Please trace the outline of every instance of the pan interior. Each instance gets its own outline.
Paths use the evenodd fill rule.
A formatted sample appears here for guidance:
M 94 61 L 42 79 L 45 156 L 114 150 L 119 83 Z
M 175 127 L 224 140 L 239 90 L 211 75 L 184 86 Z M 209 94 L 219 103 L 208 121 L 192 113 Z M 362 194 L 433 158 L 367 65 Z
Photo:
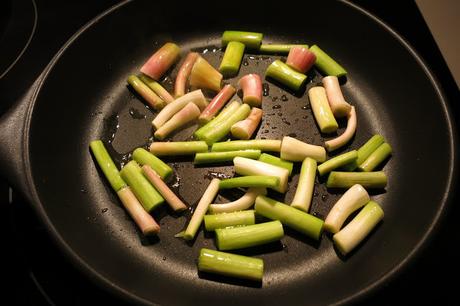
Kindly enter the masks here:
M 383 27 L 348 5 L 339 2 L 309 4 L 309 11 L 317 13 L 306 15 L 304 9 L 281 15 L 278 5 L 267 3 L 262 7 L 247 2 L 238 15 L 223 11 L 211 13 L 199 8 L 176 10 L 168 6 L 174 4 L 136 1 L 121 7 L 92 25 L 67 47 L 50 71 L 36 99 L 30 124 L 29 155 L 34 183 L 44 212 L 58 234 L 76 255 L 108 282 L 145 301 L 162 304 L 219 302 L 225 304 L 234 302 L 276 304 L 282 299 L 288 304 L 307 300 L 313 304 L 328 304 L 347 298 L 374 283 L 404 260 L 428 231 L 444 202 L 452 163 L 451 131 L 442 102 L 429 78 L 411 53 Z M 174 237 L 185 225 L 189 214 L 174 216 L 164 207 L 154 213 L 163 228 L 157 239 L 146 239 L 139 233 L 92 159 L 88 146 L 90 140 L 103 139 L 117 163 L 125 163 L 133 149 L 151 142 L 152 131 L 150 123 L 154 115 L 126 85 L 127 76 L 136 72 L 151 53 L 165 42 L 174 41 L 182 47 L 183 57 L 189 49 L 199 52 L 216 67 L 223 55 L 219 42 L 220 35 L 226 28 L 264 32 L 264 42 L 318 44 L 348 69 L 348 78 L 342 88 L 346 99 L 357 108 L 359 129 L 352 143 L 336 154 L 357 148 L 374 134 L 381 133 L 393 147 L 394 155 L 384 168 L 390 180 L 386 190 L 372 194 L 373 199 L 381 204 L 385 212 L 384 221 L 357 250 L 347 257 L 338 256 L 328 236 L 324 234 L 318 243 L 287 229 L 282 242 L 238 252 L 263 258 L 266 266 L 263 285 L 197 274 L 196 259 L 202 247 L 215 248 L 212 235 L 199 232 L 197 239 L 190 244 Z M 318 133 L 306 95 L 295 95 L 264 79 L 269 89 L 263 103 L 264 116 L 256 138 L 278 139 L 288 134 L 315 145 L 332 137 Z M 167 158 L 176 175 L 171 184 L 188 205 L 195 205 L 212 177 L 232 176 L 232 166 L 194 167 L 190 158 Z M 310 213 L 324 218 L 341 193 L 326 191 L 323 180 L 318 180 Z M 277 56 L 246 53 L 239 75 L 258 72 L 262 77 L 266 68 Z M 286 195 L 271 194 L 289 204 L 295 191 L 299 170 L 297 166 Z M 188 140 L 196 127 L 192 126 L 174 135 L 173 140 Z M 307 88 L 316 85 L 322 78 L 317 72 L 311 72 Z M 162 83 L 170 90 L 177 71 L 177 66 Z M 239 196 L 238 192 L 221 193 L 218 200 L 223 202 Z M 225 81 L 236 86 L 236 78 Z

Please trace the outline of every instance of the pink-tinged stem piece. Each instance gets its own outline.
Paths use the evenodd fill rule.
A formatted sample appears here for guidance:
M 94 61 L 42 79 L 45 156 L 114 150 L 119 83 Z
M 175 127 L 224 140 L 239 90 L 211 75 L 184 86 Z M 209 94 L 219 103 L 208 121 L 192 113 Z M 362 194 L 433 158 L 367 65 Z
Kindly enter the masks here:
M 161 178 L 155 171 L 153 168 L 148 165 L 143 165 L 142 170 L 144 175 L 161 195 L 163 196 L 166 201 L 175 212 L 186 210 L 188 208 L 165 183 Z
M 253 106 L 250 113 L 247 118 L 234 124 L 231 128 L 231 132 L 234 137 L 245 140 L 249 139 L 252 135 L 256 129 L 260 122 L 263 114 L 263 111 L 259 108 Z
M 286 61 L 286 64 L 295 70 L 302 73 L 306 73 L 314 64 L 316 60 L 315 54 L 304 47 L 295 47 L 291 48 Z
M 200 114 L 200 109 L 194 102 L 190 102 L 172 117 L 164 124 L 154 133 L 154 137 L 158 139 L 162 140 L 168 135 L 175 130 L 184 125 L 196 119 Z
M 198 53 L 194 52 L 190 52 L 187 56 L 179 69 L 178 73 L 176 77 L 174 89 L 174 94 L 176 98 L 183 96 L 185 93 L 187 80 L 191 72 L 193 66 L 199 55 Z
M 172 43 L 166 43 L 150 57 L 140 70 L 144 74 L 148 76 L 157 81 L 161 78 L 164 73 L 179 59 L 180 53 L 180 48 L 176 44 Z
M 351 109 L 351 105 L 345 101 L 340 86 L 337 76 L 327 76 L 322 79 L 322 82 L 326 91 L 327 98 L 332 111 L 335 117 L 342 117 L 347 116 Z
M 203 111 L 199 117 L 199 124 L 205 124 L 209 122 L 224 106 L 231 98 L 235 94 L 236 90 L 232 85 L 225 85 L 222 89 L 212 100 L 208 105 Z
M 343 146 L 350 141 L 354 134 L 355 134 L 357 125 L 357 117 L 355 109 L 355 107 L 351 105 L 351 109 L 347 116 L 348 118 L 347 125 L 346 129 L 343 134 L 342 134 L 336 138 L 333 139 L 325 142 L 325 146 L 326 148 L 329 152 L 337 149 Z
M 156 234 L 160 231 L 160 227 L 158 224 L 150 214 L 146 212 L 142 205 L 131 190 L 130 187 L 124 187 L 117 192 L 117 194 L 124 206 L 127 211 L 140 229 L 144 235 L 151 235 Z
M 238 85 L 242 88 L 243 94 L 243 102 L 248 104 L 252 106 L 260 106 L 262 103 L 262 96 L 263 92 L 262 87 L 262 82 L 260 76 L 256 74 L 249 74 L 242 77 L 239 81 Z

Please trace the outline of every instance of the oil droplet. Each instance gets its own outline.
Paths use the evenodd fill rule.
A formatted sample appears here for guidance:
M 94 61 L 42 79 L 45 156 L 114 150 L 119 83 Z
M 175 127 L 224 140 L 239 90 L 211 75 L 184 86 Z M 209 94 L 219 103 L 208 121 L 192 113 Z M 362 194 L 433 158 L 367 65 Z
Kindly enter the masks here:
M 141 113 L 136 109 L 131 107 L 129 110 L 129 112 L 130 116 L 134 119 L 145 119 L 146 117 L 147 116 Z
M 167 261 L 165 260 L 167 259 L 165 255 L 162 259 L 163 261 Z
M 269 131 L 270 130 L 266 129 L 265 128 L 264 133 L 268 133 Z
M 324 217 L 321 213 L 315 212 L 313 212 L 313 214 L 314 216 L 319 218 L 324 219 Z
M 281 107 L 282 106 L 278 104 L 276 105 L 275 105 L 271 108 L 274 109 L 280 109 Z
M 277 113 L 278 116 L 282 116 L 282 113 L 280 112 Z
M 82 193 L 87 193 L 87 191 L 83 188 L 79 191 Z
M 243 65 L 246 66 L 250 65 L 249 64 L 246 58 L 243 60 Z
M 108 208 L 104 208 L 100 211 L 103 213 L 104 213 L 108 211 Z
M 305 110 L 309 109 L 309 106 L 307 105 L 305 105 L 301 107 L 304 111 Z
M 328 199 L 328 195 L 327 194 L 323 194 L 321 197 L 321 198 L 323 202 L 327 200 Z
M 206 48 L 202 51 L 202 54 L 206 54 L 209 50 Z
M 288 119 L 282 118 L 282 122 L 288 125 L 290 125 L 292 124 L 288 121 L 286 120 Z
M 261 139 L 268 139 L 266 137 L 262 136 Z
M 288 101 L 288 99 L 286 95 L 282 95 L 281 98 L 282 101 Z
M 317 197 L 319 194 L 316 190 L 313 195 L 315 197 Z
M 218 172 L 208 171 L 208 173 L 204 175 L 204 178 L 209 179 L 217 178 L 220 179 L 226 179 L 231 177 L 232 176 L 222 173 Z
M 272 101 L 274 102 L 278 100 L 278 97 L 274 96 L 273 98 L 272 96 Z
M 286 136 L 294 137 L 293 138 L 297 137 L 296 133 L 290 133 Z
M 268 83 L 264 83 L 262 84 L 263 90 L 263 96 L 268 96 L 269 94 L 269 85 Z

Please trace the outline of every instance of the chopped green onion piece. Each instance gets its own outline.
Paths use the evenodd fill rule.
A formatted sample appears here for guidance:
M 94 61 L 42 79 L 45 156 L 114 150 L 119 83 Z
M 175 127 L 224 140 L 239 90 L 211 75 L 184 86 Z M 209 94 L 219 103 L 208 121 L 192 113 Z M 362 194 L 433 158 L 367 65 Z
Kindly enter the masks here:
M 261 150 L 237 150 L 239 151 L 216 152 L 197 153 L 194 160 L 194 164 L 220 163 L 233 160 L 233 158 L 238 156 L 253 159 L 258 159 L 261 154 Z
M 151 78 L 147 76 L 142 74 L 139 78 L 143 82 L 153 91 L 163 100 L 167 103 L 171 103 L 174 99 L 168 91 L 159 83 Z
M 343 195 L 334 205 L 327 216 L 324 225 L 324 229 L 332 233 L 337 233 L 340 229 L 345 221 L 352 213 L 366 204 L 370 201 L 369 195 L 362 185 L 355 184 L 343 194 Z
M 170 42 L 166 43 L 151 56 L 147 61 L 141 68 L 140 70 L 143 74 L 147 75 L 155 80 L 159 80 L 180 57 L 180 47 L 173 43 Z
M 259 49 L 260 46 L 263 38 L 263 34 L 261 33 L 252 32 L 236 31 L 225 31 L 222 36 L 222 46 L 226 46 L 229 42 L 235 41 L 243 43 L 247 48 L 252 49 Z
M 141 165 L 148 165 L 153 168 L 157 174 L 164 180 L 168 180 L 173 172 L 172 168 L 157 157 L 143 148 L 138 148 L 133 151 L 132 157 L 135 161 Z
M 236 123 L 231 126 L 231 134 L 236 138 L 244 140 L 248 140 L 253 134 L 261 121 L 263 113 L 262 109 L 253 106 L 247 118 Z
M 292 173 L 293 167 L 293 163 L 282 159 L 278 157 L 266 153 L 262 153 L 258 159 L 259 161 L 274 165 L 280 167 L 287 169 L 289 172 L 289 177 Z
M 361 171 L 368 172 L 372 171 L 392 153 L 392 149 L 390 145 L 388 143 L 384 143 L 378 147 L 375 151 L 371 153 L 367 159 L 359 165 L 358 169 Z
M 343 169 L 349 171 L 353 171 L 370 156 L 370 154 L 376 150 L 379 146 L 385 142 L 385 140 L 382 135 L 377 134 L 373 136 L 365 143 L 365 144 L 358 149 L 358 157 L 356 161 L 356 162 L 350 164 L 345 166 Z
M 221 88 L 222 79 L 223 77 L 221 73 L 217 70 L 203 58 L 199 55 L 193 66 L 190 74 L 189 81 L 190 85 L 197 88 L 207 89 L 219 92 Z
M 216 245 L 219 250 L 232 250 L 256 246 L 280 240 L 284 235 L 283 225 L 278 221 L 272 221 L 263 223 L 245 226 L 221 229 L 215 229 L 216 239 Z
M 365 188 L 385 188 L 387 182 L 387 178 L 386 174 L 382 171 L 370 172 L 340 172 L 332 171 L 329 175 L 326 185 L 329 188 L 347 188 L 351 187 L 356 184 L 361 184 Z
M 330 133 L 335 132 L 338 128 L 338 124 L 333 114 L 328 101 L 324 87 L 316 86 L 309 89 L 308 92 L 310 103 L 315 119 L 322 133 Z
M 200 139 L 206 141 L 207 145 L 211 145 L 224 137 L 230 132 L 232 125 L 239 121 L 244 120 L 249 114 L 251 110 L 250 106 L 246 104 L 243 104 L 238 107 L 238 109 L 225 120 L 216 125 L 212 130 L 206 131 Z
M 192 240 L 195 236 L 207 211 L 209 206 L 212 202 L 218 193 L 220 179 L 215 178 L 211 180 L 211 181 L 200 200 L 184 233 L 182 237 L 186 240 Z
M 262 195 L 266 195 L 266 188 L 249 188 L 243 196 L 237 200 L 231 202 L 220 204 L 211 204 L 208 211 L 212 214 L 227 213 L 244 210 L 249 208 L 253 205 L 255 200 L 257 196 Z
M 167 103 L 163 100 L 156 94 L 145 84 L 136 76 L 131 74 L 128 78 L 128 82 L 138 94 L 142 96 L 143 99 L 147 102 L 149 106 L 153 107 L 155 110 L 159 110 L 163 108 Z
M 273 220 L 279 220 L 282 224 L 287 226 L 316 240 L 319 240 L 322 232 L 324 222 L 320 219 L 314 216 L 282 203 L 261 195 L 256 198 L 255 207 L 256 213 Z
M 126 186 L 118 191 L 117 194 L 123 205 L 137 225 L 142 232 L 145 236 L 157 234 L 160 230 L 160 226 L 158 224 L 150 214 L 146 212 L 142 205 L 136 197 L 129 186 Z
M 117 192 L 121 189 L 126 186 L 126 182 L 122 178 L 118 170 L 110 156 L 101 140 L 90 141 L 90 147 L 97 162 L 99 166 L 102 170 L 105 176 L 109 182 L 112 188 Z
M 356 161 L 358 154 L 356 150 L 354 150 L 349 152 L 342 154 L 330 159 L 318 166 L 318 172 L 321 176 L 330 172 L 335 169 L 336 169 L 353 162 Z
M 261 139 L 257 139 L 253 140 L 241 140 L 221 142 L 214 143 L 211 148 L 211 152 L 222 151 L 226 151 L 247 150 L 249 149 L 265 151 L 279 152 L 281 147 L 281 140 Z
M 287 189 L 289 173 L 287 169 L 276 166 L 262 162 L 242 157 L 234 157 L 234 169 L 237 174 L 244 175 L 254 175 L 271 176 L 275 176 L 279 178 L 279 183 L 276 187 L 272 187 L 273 190 L 284 193 Z
M 262 259 L 228 253 L 204 248 L 200 250 L 200 255 L 198 259 L 198 270 L 201 271 L 211 273 L 257 281 L 261 281 L 263 277 L 264 264 Z
M 333 240 L 338 249 L 342 254 L 346 255 L 358 245 L 372 230 L 384 217 L 384 213 L 382 209 L 379 204 L 371 200 L 356 216 L 356 217 L 341 230 L 333 236 Z
M 296 44 L 262 44 L 259 49 L 260 52 L 263 53 L 285 54 L 288 54 L 291 48 L 294 47 L 299 47 L 308 48 L 308 45 Z
M 202 152 L 208 152 L 208 145 L 203 141 L 185 141 L 183 142 L 153 142 L 150 147 L 150 152 L 154 154 L 159 156 L 182 155 L 189 155 Z
M 316 160 L 308 157 L 302 162 L 302 165 L 298 183 L 294 198 L 291 203 L 291 207 L 293 207 L 303 211 L 307 213 L 310 207 L 314 188 L 316 174 L 317 164 Z
M 227 44 L 225 52 L 220 65 L 219 70 L 223 75 L 227 77 L 231 77 L 237 75 L 243 58 L 245 47 L 243 43 L 236 41 L 231 41 Z
M 297 139 L 289 136 L 284 136 L 281 145 L 281 150 L 280 157 L 285 160 L 292 161 L 303 161 L 307 157 L 312 158 L 319 162 L 324 162 L 326 159 L 326 150 L 321 146 L 314 145 L 308 144 Z
M 203 111 L 199 118 L 199 124 L 203 125 L 211 121 L 230 99 L 235 93 L 236 89 L 231 85 L 227 83 L 221 90 L 211 101 Z
M 255 224 L 255 215 L 254 210 L 244 210 L 246 211 L 241 211 L 226 213 L 207 215 L 204 216 L 204 221 L 205 227 L 207 231 L 214 231 L 215 229 L 231 227 L 245 225 L 251 225 Z
M 143 175 L 140 167 L 136 161 L 131 161 L 126 164 L 120 172 L 121 176 L 128 184 L 147 212 L 151 212 L 155 208 L 164 203 L 164 199 L 158 192 L 149 182 Z
M 228 106 L 223 109 L 217 116 L 194 132 L 194 137 L 198 139 L 203 138 L 204 134 L 210 131 L 211 131 L 222 122 L 224 122 L 233 114 L 234 114 L 241 104 L 237 101 L 232 101 L 232 102 L 228 104 Z
M 251 176 L 245 176 L 226 179 L 222 180 L 219 185 L 219 189 L 225 189 L 245 187 L 255 187 L 276 188 L 279 184 L 279 178 L 275 176 L 268 176 L 255 175 Z
M 270 64 L 266 71 L 266 77 L 269 77 L 285 85 L 291 89 L 295 91 L 299 91 L 306 81 L 307 77 L 306 75 L 298 72 L 279 60 L 276 60 Z
M 189 102 L 187 105 L 171 117 L 171 118 L 155 131 L 154 136 L 157 139 L 162 140 L 167 137 L 170 133 L 191 122 L 198 118 L 201 112 L 198 106 L 192 102 Z
M 312 45 L 314 46 L 310 47 L 310 51 L 314 53 L 316 55 L 316 59 L 315 66 L 325 74 L 334 76 L 339 77 L 343 76 L 347 74 L 346 70 L 334 60 L 327 54 L 316 45 Z

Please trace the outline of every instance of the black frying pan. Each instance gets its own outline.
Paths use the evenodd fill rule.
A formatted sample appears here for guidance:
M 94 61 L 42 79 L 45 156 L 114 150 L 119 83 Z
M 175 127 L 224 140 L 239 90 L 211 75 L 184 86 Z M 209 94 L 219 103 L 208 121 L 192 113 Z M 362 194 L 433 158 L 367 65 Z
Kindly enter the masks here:
M 452 118 L 445 99 L 432 75 L 418 56 L 397 34 L 368 13 L 348 3 L 315 1 L 297 9 L 285 3 L 235 3 L 223 10 L 214 4 L 135 1 L 121 4 L 98 17 L 75 35 L 55 57 L 26 99 L 1 120 L 0 133 L 3 172 L 28 197 L 52 235 L 68 256 L 97 283 L 131 301 L 148 304 L 206 304 L 216 302 L 223 304 L 325 304 L 349 302 L 365 295 L 388 281 L 407 264 L 428 240 L 454 192 L 456 163 L 456 137 Z M 372 196 L 384 207 L 385 219 L 364 243 L 347 257 L 338 256 L 328 236 L 324 234 L 320 242 L 314 242 L 289 231 L 281 243 L 240 252 L 265 259 L 266 271 L 262 285 L 242 282 L 197 273 L 195 260 L 201 247 L 214 247 L 212 239 L 201 232 L 191 245 L 172 237 L 185 225 L 186 216 L 170 216 L 165 208 L 156 213 L 163 228 L 157 239 L 146 239 L 141 236 L 99 171 L 88 150 L 90 140 L 103 138 L 118 163 L 126 161 L 131 150 L 150 142 L 152 113 L 126 86 L 127 75 L 136 72 L 153 50 L 166 41 L 175 40 L 184 50 L 195 49 L 217 66 L 221 52 L 212 52 L 218 47 L 221 32 L 227 29 L 240 29 L 264 32 L 266 41 L 317 43 L 347 68 L 349 75 L 342 88 L 347 99 L 357 108 L 359 126 L 355 139 L 344 150 L 357 148 L 375 133 L 382 133 L 394 148 L 394 155 L 384 168 L 390 180 L 387 189 Z M 269 82 L 270 91 L 263 104 L 265 117 L 256 137 L 279 138 L 288 134 L 312 143 L 321 144 L 324 138 L 317 131 L 306 97 L 286 92 Z M 197 201 L 215 172 L 231 175 L 231 167 L 193 168 L 189 159 L 171 160 L 177 174 L 176 190 L 190 205 Z M 319 182 L 310 212 L 324 217 L 341 194 L 331 193 Z M 255 72 L 262 74 L 273 57 L 251 58 L 248 53 L 240 73 Z M 284 200 L 290 202 L 298 179 L 296 175 Z M 186 138 L 194 131 L 192 127 L 173 136 L 177 140 Z M 319 74 L 312 72 L 307 88 L 320 80 Z M 171 87 L 171 81 L 165 80 L 165 85 Z

